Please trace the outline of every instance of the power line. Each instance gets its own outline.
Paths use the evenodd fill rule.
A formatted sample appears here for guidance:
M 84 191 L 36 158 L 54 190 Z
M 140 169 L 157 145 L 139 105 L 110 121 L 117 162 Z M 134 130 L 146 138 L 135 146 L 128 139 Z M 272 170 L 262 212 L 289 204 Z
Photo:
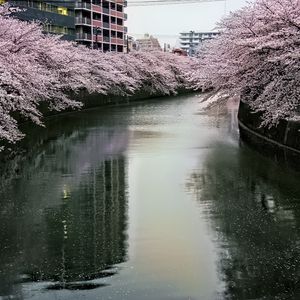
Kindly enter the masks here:
M 179 34 L 181 33 L 175 34 L 158 33 L 152 33 L 150 34 L 154 37 L 171 38 L 179 37 Z M 144 33 L 134 33 L 130 32 L 127 34 L 135 36 L 142 37 L 146 34 Z M 212 32 L 216 33 L 219 31 L 213 30 L 199 30 L 199 32 L 208 33 Z M 187 32 L 188 34 L 188 31 Z
M 128 2 L 128 7 L 146 6 L 165 5 L 184 4 L 193 4 L 209 2 L 223 2 L 226 0 L 142 0 L 140 1 L 132 1 Z
M 223 2 L 227 0 L 142 0 L 138 1 L 134 0 L 132 1 L 128 1 L 127 4 L 128 7 L 136 7 L 147 6 L 168 5 L 189 4 L 198 4 L 208 2 Z M 24 3 L 31 2 L 43 2 L 51 4 L 74 4 L 79 2 L 81 1 L 69 0 L 51 0 L 37 1 L 31 0 L 33 1 L 23 0 L 18 0 L 16 1 L 10 1 L 13 2 L 17 2 L 15 3 L 24 2 Z M 117 0 L 113 3 L 120 4 L 124 4 L 125 1 L 119 0 Z
M 172 34 L 156 33 L 152 33 L 154 34 L 150 34 L 155 37 L 159 37 L 172 38 L 180 36 L 177 34 Z M 144 33 L 133 33 L 129 32 L 129 34 L 135 36 L 140 36 L 142 37 L 146 34 Z

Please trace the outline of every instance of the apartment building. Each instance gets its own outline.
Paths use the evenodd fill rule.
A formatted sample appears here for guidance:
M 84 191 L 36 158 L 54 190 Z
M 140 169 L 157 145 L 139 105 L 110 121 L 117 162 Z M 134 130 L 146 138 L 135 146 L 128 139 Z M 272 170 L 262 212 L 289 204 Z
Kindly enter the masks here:
M 103 51 L 124 52 L 127 29 L 124 24 L 128 16 L 124 12 L 127 2 L 123 0 L 83 0 L 79 1 L 73 0 L 54 1 L 48 0 L 30 0 L 26 1 L 22 0 L 17 1 L 9 0 L 0 0 L 0 3 L 8 2 L 25 10 L 17 13 L 16 15 L 19 19 L 28 21 L 33 20 L 37 20 L 42 22 L 45 32 L 57 34 L 61 34 L 63 39 L 70 40 L 74 40 L 79 43 L 95 49 Z
M 62 35 L 62 38 L 68 40 L 75 40 L 75 19 L 74 4 L 75 4 L 73 0 L 55 1 L 49 1 L 49 2 L 41 0 L 37 1 L 33 0 L 26 0 L 28 1 L 20 0 L 16 1 L 10 0 L 0 0 L 0 4 L 7 2 L 14 6 L 19 7 L 24 10 L 19 12 L 15 14 L 19 19 L 26 21 L 31 21 L 36 20 L 41 22 L 43 26 L 45 32 L 49 33 L 58 34 Z
M 123 52 L 125 47 L 125 38 L 127 31 L 127 27 L 124 26 L 124 23 L 127 18 L 127 14 L 124 13 L 124 9 L 128 3 L 123 0 L 83 0 L 75 2 L 75 17 L 76 41 L 82 44 L 104 51 Z
M 190 31 L 188 32 L 184 32 L 180 33 L 179 39 L 180 45 L 180 49 L 181 49 L 186 52 L 189 56 L 194 56 L 196 53 L 198 48 L 204 41 L 212 39 L 219 35 L 221 33 L 212 31 L 210 32 L 202 32 Z
M 158 39 L 148 34 L 145 34 L 143 38 L 139 39 L 136 40 L 136 49 L 140 51 L 154 51 L 152 50 L 158 51 L 162 51 L 162 49 L 158 40 Z

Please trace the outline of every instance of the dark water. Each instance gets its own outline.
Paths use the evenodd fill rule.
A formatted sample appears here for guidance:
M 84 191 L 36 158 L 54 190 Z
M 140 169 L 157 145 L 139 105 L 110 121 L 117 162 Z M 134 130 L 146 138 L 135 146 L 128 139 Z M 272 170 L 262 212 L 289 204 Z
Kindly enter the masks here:
M 89 111 L 57 118 L 51 121 L 47 130 L 37 128 L 24 143 L 24 151 L 11 160 L 1 164 L 0 203 L 0 299 L 34 299 L 38 300 L 67 299 L 137 299 L 208 299 L 300 299 L 300 175 L 275 164 L 239 143 L 234 112 L 231 107 L 225 115 L 221 109 L 201 114 L 198 97 L 190 96 L 123 107 Z

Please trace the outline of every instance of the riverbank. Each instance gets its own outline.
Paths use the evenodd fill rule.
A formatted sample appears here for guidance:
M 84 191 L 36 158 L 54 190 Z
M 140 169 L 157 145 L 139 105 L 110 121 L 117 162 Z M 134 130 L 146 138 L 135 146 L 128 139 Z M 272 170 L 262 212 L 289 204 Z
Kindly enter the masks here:
M 122 96 L 118 95 L 93 93 L 93 94 L 88 93 L 85 91 L 79 92 L 78 94 L 74 95 L 74 99 L 79 102 L 83 105 L 80 109 L 76 109 L 68 108 L 62 111 L 51 111 L 46 107 L 41 108 L 42 113 L 44 117 L 48 118 L 55 115 L 59 115 L 72 112 L 81 111 L 94 108 L 121 105 L 127 105 L 134 102 L 138 102 L 147 100 L 151 99 L 164 98 L 180 95 L 191 94 L 196 92 L 190 89 L 181 88 L 177 90 L 175 95 L 171 93 L 163 93 L 158 91 L 154 93 L 150 91 L 145 91 L 141 90 L 137 91 L 133 94 L 126 94 Z
M 52 123 L 61 122 L 63 124 L 64 120 L 68 123 L 69 115 L 86 112 L 87 113 L 92 110 L 102 109 L 108 109 L 111 107 L 127 106 L 134 103 L 150 101 L 166 101 L 170 98 L 175 96 L 175 100 L 178 97 L 183 97 L 193 95 L 196 91 L 181 88 L 177 91 L 177 95 L 170 95 L 157 92 L 155 94 L 150 92 L 140 91 L 132 95 L 126 95 L 122 96 L 112 95 L 90 94 L 86 92 L 81 92 L 76 95 L 76 100 L 83 104 L 82 108 L 74 110 L 70 108 L 60 111 L 51 111 L 45 106 L 41 106 L 39 110 L 43 113 L 44 126 L 38 126 L 34 123 L 19 116 L 15 116 L 15 118 L 18 122 L 20 130 L 25 134 L 25 138 L 14 144 L 1 144 L 4 145 L 4 150 L 0 152 L 0 160 L 5 161 L 26 152 L 30 151 L 31 146 L 29 141 L 32 136 L 41 141 L 38 144 L 44 143 L 53 138 L 51 129 L 49 128 Z
M 0 141 L 5 141 L 12 144 L 23 138 L 23 133 L 19 129 L 19 120 L 30 119 L 34 124 L 42 125 L 45 108 L 58 111 L 81 108 L 81 94 L 98 95 L 95 101 L 88 100 L 89 107 L 93 101 L 98 105 L 100 94 L 101 102 L 109 103 L 127 99 L 132 96 L 140 98 L 140 91 L 147 93 L 141 97 L 168 95 L 172 95 L 182 88 L 190 87 L 194 84 L 187 74 L 193 70 L 194 60 L 189 58 L 163 52 L 139 52 L 133 51 L 129 53 L 103 53 L 97 50 L 84 47 L 74 47 L 74 44 L 44 35 L 42 29 L 38 24 L 24 23 L 9 17 L 4 17 L 0 10 L 0 19 L 3 24 L 3 30 L 4 46 L 0 49 L 3 53 L 0 60 L 0 64 L 5 71 L 5 76 L 0 79 L 0 92 L 2 96 L 3 107 L 0 112 Z M 17 51 L 20 43 L 24 45 L 21 52 Z M 15 35 L 16 31 L 19 32 L 17 38 Z M 29 29 L 31 34 L 26 34 Z M 36 41 L 34 46 L 32 40 Z M 22 56 L 23 51 L 26 55 Z
M 256 113 L 251 109 L 249 105 L 241 101 L 239 108 L 238 116 L 240 136 L 241 141 L 245 143 L 261 153 L 273 159 L 274 161 L 282 163 L 296 170 L 300 170 L 300 122 L 292 120 L 279 120 L 278 125 L 271 128 L 260 126 L 262 119 L 262 113 Z

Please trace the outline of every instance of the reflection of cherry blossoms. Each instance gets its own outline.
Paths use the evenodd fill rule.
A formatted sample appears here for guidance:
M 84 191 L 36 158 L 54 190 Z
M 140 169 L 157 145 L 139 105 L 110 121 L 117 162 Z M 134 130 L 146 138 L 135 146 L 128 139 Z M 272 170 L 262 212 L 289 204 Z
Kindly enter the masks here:
M 299 104 L 300 80 L 300 0 L 257 0 L 239 11 L 232 13 L 219 24 L 220 29 L 222 33 L 219 37 L 205 45 L 200 51 L 199 66 L 193 76 L 196 86 L 204 89 L 212 87 L 222 90 L 229 94 L 239 94 L 257 111 L 262 111 L 264 115 L 264 125 L 275 125 L 279 119 L 295 116 L 295 111 Z
M 55 161 L 63 161 L 63 166 L 65 167 L 64 182 L 70 188 L 79 183 L 84 175 L 89 173 L 93 170 L 98 168 L 106 161 L 113 161 L 119 159 L 127 149 L 130 137 L 130 133 L 127 128 L 119 127 L 120 128 L 100 127 L 97 130 L 91 129 L 83 133 L 76 131 L 71 135 L 69 137 L 63 136 L 53 142 L 53 146 L 56 151 L 56 157 Z M 68 174 L 72 174 L 72 176 L 68 176 Z
M 123 131 L 123 130 L 119 132 L 113 131 L 110 137 L 110 141 L 106 144 L 103 150 L 104 154 L 110 156 L 114 156 L 119 155 L 124 152 L 127 149 L 129 137 L 128 131 Z
M 153 94 L 169 94 L 176 93 L 179 89 L 188 87 L 188 82 L 185 76 L 192 62 L 190 59 L 166 53 L 134 53 L 128 54 L 104 53 L 61 40 L 58 36 L 50 35 L 44 35 L 39 24 L 23 22 L 11 17 L 8 6 L 0 6 L 0 139 L 14 142 L 22 137 L 15 116 L 17 114 L 38 124 L 42 124 L 40 106 L 43 101 L 49 109 L 62 110 L 69 107 L 74 108 L 79 108 L 82 104 L 72 100 L 71 95 L 83 90 L 102 94 L 129 95 L 141 90 Z

